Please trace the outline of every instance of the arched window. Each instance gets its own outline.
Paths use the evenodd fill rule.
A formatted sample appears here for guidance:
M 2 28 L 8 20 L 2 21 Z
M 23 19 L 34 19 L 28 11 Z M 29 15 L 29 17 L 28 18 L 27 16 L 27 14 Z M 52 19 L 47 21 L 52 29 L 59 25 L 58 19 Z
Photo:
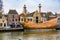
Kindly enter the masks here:
M 5 26 L 6 26 L 5 22 L 4 25 Z
M 38 16 L 36 16 L 36 23 L 38 23 Z

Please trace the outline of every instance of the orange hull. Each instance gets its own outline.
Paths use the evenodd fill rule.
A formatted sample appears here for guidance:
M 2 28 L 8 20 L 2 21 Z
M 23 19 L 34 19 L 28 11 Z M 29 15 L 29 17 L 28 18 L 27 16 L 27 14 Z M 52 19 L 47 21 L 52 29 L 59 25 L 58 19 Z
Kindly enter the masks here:
M 26 22 L 25 24 L 25 28 L 32 29 L 47 29 L 56 28 L 57 24 L 57 20 L 59 19 L 55 18 L 53 19 L 52 19 L 48 21 L 46 21 L 42 23 L 37 23 L 39 24 L 32 22 Z

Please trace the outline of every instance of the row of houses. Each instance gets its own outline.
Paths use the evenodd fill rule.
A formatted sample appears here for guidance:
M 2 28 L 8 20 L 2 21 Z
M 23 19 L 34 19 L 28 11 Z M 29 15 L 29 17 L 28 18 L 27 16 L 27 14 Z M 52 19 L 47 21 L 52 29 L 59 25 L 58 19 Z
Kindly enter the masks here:
M 4 28 L 6 26 L 10 26 L 11 28 L 15 28 L 20 27 L 20 23 L 29 22 L 33 22 L 38 23 L 46 21 L 53 18 L 57 17 L 57 13 L 53 14 L 52 12 L 41 12 L 41 4 L 39 4 L 38 9 L 40 9 L 30 13 L 27 11 L 27 8 L 25 4 L 23 8 L 24 9 L 22 13 L 18 14 L 19 13 L 15 10 L 11 10 L 13 9 L 9 10 L 9 11 L 7 15 L 5 15 L 1 13 L 0 14 L 0 28 Z

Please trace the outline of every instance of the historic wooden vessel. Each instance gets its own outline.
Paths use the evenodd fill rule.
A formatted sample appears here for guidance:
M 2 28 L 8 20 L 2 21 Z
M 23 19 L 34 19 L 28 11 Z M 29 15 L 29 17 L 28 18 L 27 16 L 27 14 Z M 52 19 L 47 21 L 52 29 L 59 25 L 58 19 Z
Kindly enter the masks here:
M 53 19 L 40 23 L 28 22 L 25 23 L 25 28 L 32 29 L 47 29 L 56 28 L 57 24 L 57 22 L 58 18 L 53 18 Z

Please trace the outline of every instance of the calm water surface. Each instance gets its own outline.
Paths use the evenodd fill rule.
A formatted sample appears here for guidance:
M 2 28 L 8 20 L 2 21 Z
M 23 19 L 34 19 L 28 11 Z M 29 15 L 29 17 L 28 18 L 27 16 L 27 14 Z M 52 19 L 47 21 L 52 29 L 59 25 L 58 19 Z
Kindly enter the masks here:
M 60 30 L 56 31 L 49 31 L 45 32 L 47 31 L 43 32 L 3 32 L 1 33 L 0 31 L 0 40 L 20 40 L 18 39 L 25 40 L 60 40 Z
M 25 32 L 24 35 L 24 40 L 60 40 L 60 31 L 50 31 L 46 32 Z
M 23 40 L 23 32 L 3 32 L 1 33 L 0 31 L 0 40 L 15 40 L 22 39 Z

